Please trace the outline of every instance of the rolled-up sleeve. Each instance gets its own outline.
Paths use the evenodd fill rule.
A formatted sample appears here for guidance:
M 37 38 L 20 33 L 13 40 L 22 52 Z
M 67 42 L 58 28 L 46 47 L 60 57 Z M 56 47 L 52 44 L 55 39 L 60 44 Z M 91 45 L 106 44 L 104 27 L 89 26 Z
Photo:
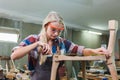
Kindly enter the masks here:
M 78 46 L 77 55 L 79 56 L 83 56 L 83 49 L 86 47 L 82 46 Z
M 10 51 L 15 52 L 13 51 L 17 49 L 21 47 L 19 46 L 15 46 L 17 47 L 12 47 L 14 48 Z
M 82 56 L 83 55 L 82 51 L 83 53 L 84 46 L 80 46 L 73 43 L 71 43 L 70 47 L 68 52 L 69 52 L 70 55 L 75 55 Z

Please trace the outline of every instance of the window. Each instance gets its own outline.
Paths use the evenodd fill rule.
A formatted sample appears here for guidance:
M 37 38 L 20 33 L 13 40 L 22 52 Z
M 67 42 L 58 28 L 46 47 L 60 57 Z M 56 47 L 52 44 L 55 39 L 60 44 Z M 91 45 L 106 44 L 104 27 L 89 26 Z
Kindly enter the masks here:
M 17 43 L 17 42 L 19 38 L 19 29 L 13 28 L 4 27 L 0 27 L 0 42 L 4 41 L 7 42 L 12 42 Z

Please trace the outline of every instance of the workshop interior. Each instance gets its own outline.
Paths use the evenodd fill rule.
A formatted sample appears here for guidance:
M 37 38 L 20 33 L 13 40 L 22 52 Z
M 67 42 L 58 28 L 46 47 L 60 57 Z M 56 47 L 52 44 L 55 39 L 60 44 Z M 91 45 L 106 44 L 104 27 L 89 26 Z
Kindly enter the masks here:
M 83 56 L 73 55 L 72 56 L 66 55 L 62 57 L 62 55 L 53 56 L 53 62 L 56 64 L 60 62 L 64 61 L 64 65 L 61 67 L 62 71 L 59 80 L 120 80 L 120 29 L 119 25 L 120 21 L 120 0 L 0 0 L 0 80 L 31 80 L 30 78 L 31 72 L 28 68 L 28 55 L 26 55 L 20 59 L 14 60 L 11 59 L 11 55 L 14 47 L 18 46 L 23 39 L 24 39 L 31 34 L 39 34 L 42 27 L 43 21 L 44 19 L 50 11 L 54 11 L 58 13 L 62 16 L 64 23 L 66 27 L 66 32 L 61 33 L 61 37 L 65 38 L 73 42 L 78 45 L 85 46 L 85 48 L 91 48 L 95 49 L 96 48 L 103 47 L 108 50 L 110 51 L 110 53 L 109 57 L 102 55 Z M 54 72 L 55 68 L 51 70 L 54 77 L 56 77 L 55 72 L 57 75 L 57 71 Z M 56 79 L 51 76 L 51 80 L 58 80 Z M 56 65 L 51 65 L 53 66 L 51 67 L 56 66 Z

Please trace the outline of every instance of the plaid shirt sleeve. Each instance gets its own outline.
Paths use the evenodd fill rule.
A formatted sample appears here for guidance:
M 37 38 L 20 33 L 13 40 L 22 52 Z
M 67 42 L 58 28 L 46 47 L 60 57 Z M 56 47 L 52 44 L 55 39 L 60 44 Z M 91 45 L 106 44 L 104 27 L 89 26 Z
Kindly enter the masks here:
M 68 40 L 64 40 L 65 48 L 66 48 L 66 52 L 70 55 L 77 55 L 82 56 L 83 55 L 82 51 L 83 53 L 84 46 L 82 46 L 75 44 L 72 42 Z
M 29 70 L 34 70 L 35 64 L 36 66 L 37 54 L 37 48 L 36 48 L 32 50 L 28 53 L 28 66 Z M 29 45 L 37 41 L 38 39 L 37 35 L 29 35 L 29 36 L 25 38 L 25 39 L 21 41 L 19 45 L 13 48 L 12 51 L 13 51 L 18 48 Z

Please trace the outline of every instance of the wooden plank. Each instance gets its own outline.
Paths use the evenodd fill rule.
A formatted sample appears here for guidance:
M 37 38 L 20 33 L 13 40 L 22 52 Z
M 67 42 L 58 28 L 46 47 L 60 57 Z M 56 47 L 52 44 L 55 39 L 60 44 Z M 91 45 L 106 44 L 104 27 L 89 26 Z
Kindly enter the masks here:
M 69 60 L 78 61 L 88 61 L 97 60 L 101 60 L 105 61 L 106 59 L 107 58 L 103 55 L 95 56 L 73 56 L 59 55 L 53 55 L 55 56 L 54 60 L 57 61 Z

